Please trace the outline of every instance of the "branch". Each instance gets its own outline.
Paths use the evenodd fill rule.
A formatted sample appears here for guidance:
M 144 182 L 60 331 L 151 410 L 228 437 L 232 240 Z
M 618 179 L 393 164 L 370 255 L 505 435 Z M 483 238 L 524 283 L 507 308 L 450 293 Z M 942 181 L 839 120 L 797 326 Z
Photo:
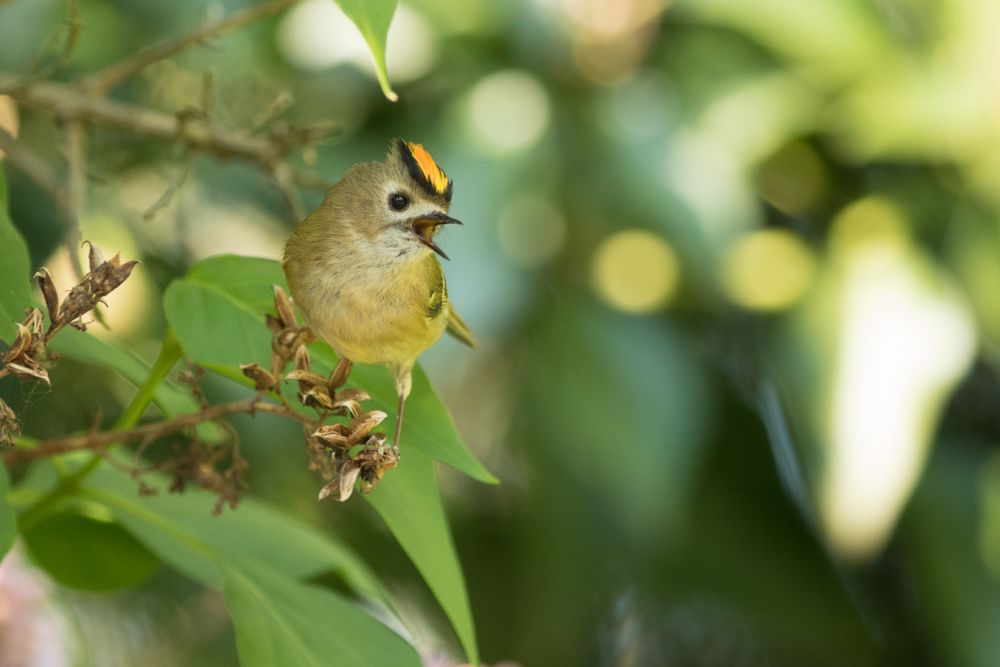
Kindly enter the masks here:
M 63 119 L 85 121 L 108 126 L 142 137 L 180 143 L 187 149 L 209 154 L 221 159 L 240 159 L 258 166 L 271 176 L 276 166 L 297 147 L 318 141 L 336 131 L 336 127 L 326 124 L 303 128 L 287 126 L 276 127 L 269 135 L 251 136 L 220 130 L 207 123 L 142 107 L 91 96 L 70 84 L 47 82 L 38 82 L 25 87 L 18 87 L 19 78 L 9 73 L 0 72 L 0 91 L 6 91 L 23 106 L 43 110 Z M 286 165 L 294 182 L 310 189 L 326 190 L 330 183 L 309 173 Z
M 10 93 L 21 105 L 47 111 L 61 118 L 83 120 L 114 127 L 142 137 L 180 142 L 191 149 L 209 153 L 221 158 L 241 158 L 265 167 L 283 156 L 275 141 L 262 137 L 247 137 L 219 131 L 195 122 L 184 122 L 178 116 L 88 95 L 71 85 L 49 82 L 39 82 L 18 90 L 16 76 L 0 72 L 0 90 L 10 89 Z
M 104 69 L 84 77 L 81 81 L 81 87 L 92 93 L 100 94 L 121 83 L 152 64 L 175 55 L 190 46 L 239 28 L 292 5 L 298 0 L 270 0 L 234 13 L 216 22 L 208 24 L 188 34 L 158 43 Z
M 215 421 L 225 416 L 236 414 L 254 414 L 258 412 L 268 412 L 296 420 L 315 427 L 316 422 L 291 408 L 265 401 L 258 395 L 248 399 L 211 406 L 200 411 L 122 431 L 95 432 L 82 435 L 57 438 L 38 442 L 37 447 L 30 449 L 15 449 L 2 452 L 3 460 L 7 465 L 22 463 L 79 450 L 100 450 L 112 444 L 156 440 L 202 423 Z
M 83 122 L 77 118 L 67 121 L 64 129 L 66 158 L 68 169 L 67 187 L 68 192 L 65 198 L 67 225 L 65 232 L 65 241 L 73 269 L 78 280 L 82 280 L 84 273 L 79 256 L 79 249 L 81 241 L 80 226 L 80 217 L 86 207 L 86 132 Z

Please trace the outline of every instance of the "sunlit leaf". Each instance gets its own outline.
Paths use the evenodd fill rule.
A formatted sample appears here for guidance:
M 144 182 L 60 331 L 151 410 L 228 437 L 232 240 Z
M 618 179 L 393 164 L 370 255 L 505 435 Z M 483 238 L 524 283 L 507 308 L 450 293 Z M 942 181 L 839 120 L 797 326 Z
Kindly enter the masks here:
M 464 578 L 454 547 L 438 489 L 432 460 L 415 451 L 410 451 L 402 455 L 400 464 L 366 497 L 383 519 L 426 581 L 454 627 L 470 661 L 478 662 L 477 642 Z
M 227 568 L 224 592 L 227 606 L 233 618 L 240 663 L 246 667 L 271 667 L 275 665 L 361 667 L 376 665 L 396 666 L 421 665 L 420 659 L 413 647 L 378 621 L 335 593 L 281 578 L 262 568 Z
M 370 49 L 374 60 L 376 76 L 384 94 L 389 101 L 396 101 L 399 97 L 391 88 L 385 62 L 386 40 L 388 31 L 398 0 L 335 0 L 344 13 L 358 28 Z
M 138 497 L 135 482 L 122 472 L 104 466 L 88 479 L 84 487 L 84 495 L 107 506 L 119 522 L 162 559 L 193 579 L 209 585 L 221 586 L 225 576 L 218 566 L 219 558 L 238 565 L 257 566 L 290 578 L 306 578 L 334 570 L 354 591 L 373 600 L 384 601 L 385 597 L 377 580 L 364 563 L 345 547 L 283 513 L 251 499 L 244 499 L 237 509 L 218 516 L 210 515 L 216 496 L 192 488 L 181 494 L 160 493 L 150 497 Z M 166 487 L 166 480 L 160 480 L 159 486 Z
M 32 304 L 30 291 L 29 258 L 26 245 L 22 237 L 13 225 L 8 212 L 8 195 L 4 171 L 0 167 L 0 340 L 10 342 L 16 330 L 15 323 L 24 319 L 24 310 Z
M 58 583 L 81 590 L 100 591 L 136 586 L 148 578 L 159 568 L 160 560 L 117 523 L 97 519 L 77 513 L 61 512 L 48 516 L 40 522 L 32 525 L 22 536 L 34 561 L 51 575 Z

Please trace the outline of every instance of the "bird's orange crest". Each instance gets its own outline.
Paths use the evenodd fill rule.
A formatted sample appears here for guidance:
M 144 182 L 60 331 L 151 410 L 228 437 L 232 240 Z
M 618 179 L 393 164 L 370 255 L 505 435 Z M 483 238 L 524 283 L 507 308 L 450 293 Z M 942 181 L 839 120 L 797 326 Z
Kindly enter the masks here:
M 432 157 L 421 144 L 406 142 L 406 146 L 419 167 L 421 172 L 436 193 L 443 194 L 447 191 L 450 182 L 448 177 L 445 173 L 436 163 Z

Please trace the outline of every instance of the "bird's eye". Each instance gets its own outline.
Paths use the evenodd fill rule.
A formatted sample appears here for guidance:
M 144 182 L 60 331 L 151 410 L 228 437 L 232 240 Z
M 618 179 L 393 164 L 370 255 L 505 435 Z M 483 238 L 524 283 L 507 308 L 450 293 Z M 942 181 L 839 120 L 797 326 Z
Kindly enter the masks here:
M 399 193 L 392 193 L 389 198 L 389 204 L 392 209 L 396 211 L 403 211 L 409 206 L 410 200 L 405 194 Z

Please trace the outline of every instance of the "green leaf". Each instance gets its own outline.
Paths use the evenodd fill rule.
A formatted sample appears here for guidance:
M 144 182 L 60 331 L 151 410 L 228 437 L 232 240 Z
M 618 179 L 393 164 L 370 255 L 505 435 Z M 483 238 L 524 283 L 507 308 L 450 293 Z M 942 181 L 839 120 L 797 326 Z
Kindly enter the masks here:
M 0 340 L 10 342 L 17 331 L 15 324 L 24 320 L 24 310 L 32 305 L 29 270 L 30 262 L 26 244 L 9 217 L 8 196 L 4 171 L 0 166 Z
M 401 458 L 400 465 L 393 469 L 366 498 L 381 516 L 423 577 L 441 605 L 456 631 L 470 662 L 478 664 L 478 652 L 473 622 L 465 582 L 448 526 L 447 520 L 439 493 L 432 460 L 416 451 L 407 451 Z
M 256 362 L 266 367 L 270 364 L 271 336 L 264 323 L 263 317 L 242 306 L 217 287 L 185 280 L 175 280 L 168 288 L 164 297 L 165 313 L 186 355 L 198 363 L 231 377 L 240 377 L 239 364 Z
M 264 313 L 273 311 L 273 285 L 288 288 L 279 264 L 273 260 L 226 255 L 208 258 L 193 267 L 184 281 L 172 283 L 164 300 L 167 317 L 189 357 L 230 377 L 243 380 L 238 368 L 239 363 L 257 362 L 268 367 L 270 351 L 270 334 L 264 324 Z M 412 393 L 408 400 L 402 440 L 404 448 L 412 447 L 485 483 L 497 483 L 497 479 L 474 457 L 459 435 L 452 419 L 434 392 L 424 372 L 418 366 L 414 371 Z M 392 414 L 396 412 L 396 396 L 392 380 L 385 367 L 356 364 L 353 368 L 350 383 L 368 392 L 373 400 L 373 406 Z M 318 372 L 327 372 L 335 366 L 338 358 L 327 345 L 316 343 L 310 347 Z
M 151 367 L 135 354 L 121 345 L 67 327 L 49 342 L 48 349 L 65 358 L 80 362 L 109 368 L 117 372 L 130 382 L 140 387 L 149 375 Z M 200 406 L 190 393 L 172 382 L 162 381 L 157 384 L 152 399 L 164 416 L 168 418 L 198 411 Z M 218 425 L 209 423 L 198 425 L 198 436 L 210 442 L 219 442 L 225 435 Z
M 138 497 L 134 481 L 125 473 L 103 465 L 84 483 L 82 492 L 87 498 L 101 502 L 111 510 L 117 520 L 163 560 L 193 579 L 208 585 L 221 586 L 225 577 L 218 564 L 220 558 L 231 565 L 261 567 L 290 578 L 306 578 L 334 570 L 356 592 L 374 601 L 385 602 L 386 598 L 378 581 L 364 563 L 346 547 L 283 513 L 251 499 L 244 499 L 237 509 L 218 516 L 210 515 L 216 497 L 199 489 L 189 489 L 182 494 L 161 493 L 150 497 Z M 159 485 L 164 487 L 169 483 L 164 478 Z
M 391 88 L 385 62 L 385 55 L 387 34 L 398 0 L 335 0 L 346 16 L 356 25 L 368 45 L 374 60 L 376 75 L 384 95 L 391 101 L 398 101 L 398 96 Z
M 9 490 L 9 481 L 6 469 L 3 463 L 0 461 L 0 561 L 14 543 L 16 535 L 16 518 L 15 514 L 8 503 L 7 497 Z
M 441 460 L 481 481 L 496 481 L 471 454 L 461 440 L 448 413 L 434 393 L 423 371 L 416 369 L 404 427 L 401 465 L 389 472 L 373 493 L 367 496 L 423 576 L 450 619 L 471 660 L 477 653 L 474 631 L 463 576 L 452 543 L 435 478 L 432 459 Z M 182 286 L 168 289 L 167 316 L 187 354 L 197 361 L 218 367 L 230 365 L 227 375 L 236 374 L 235 365 L 241 361 L 267 362 L 246 348 L 237 354 L 231 352 L 242 344 L 241 339 L 253 336 L 258 355 L 270 353 L 270 335 L 263 323 L 263 313 L 273 310 L 273 285 L 286 286 L 279 264 L 271 260 L 231 256 L 210 257 L 192 268 Z M 355 365 L 349 383 L 370 393 L 376 407 L 395 413 L 396 396 L 392 381 L 384 367 Z M 328 371 L 337 361 L 331 348 L 318 342 L 310 347 L 315 368 L 320 372 Z M 230 322 L 240 334 L 226 333 Z M 256 335 L 244 330 L 256 327 Z
M 58 582 L 69 587 L 89 591 L 102 591 L 138 585 L 151 576 L 159 567 L 161 561 L 117 523 L 71 512 L 59 512 L 48 516 L 22 534 L 33 560 L 44 569 Z
M 421 663 L 418 654 L 407 642 L 357 607 L 334 593 L 277 577 L 267 570 L 259 568 L 226 568 L 225 600 L 235 625 L 237 646 L 241 665 L 245 667 L 271 667 L 275 665 L 359 667 L 378 665 L 406 667 L 418 667 Z

